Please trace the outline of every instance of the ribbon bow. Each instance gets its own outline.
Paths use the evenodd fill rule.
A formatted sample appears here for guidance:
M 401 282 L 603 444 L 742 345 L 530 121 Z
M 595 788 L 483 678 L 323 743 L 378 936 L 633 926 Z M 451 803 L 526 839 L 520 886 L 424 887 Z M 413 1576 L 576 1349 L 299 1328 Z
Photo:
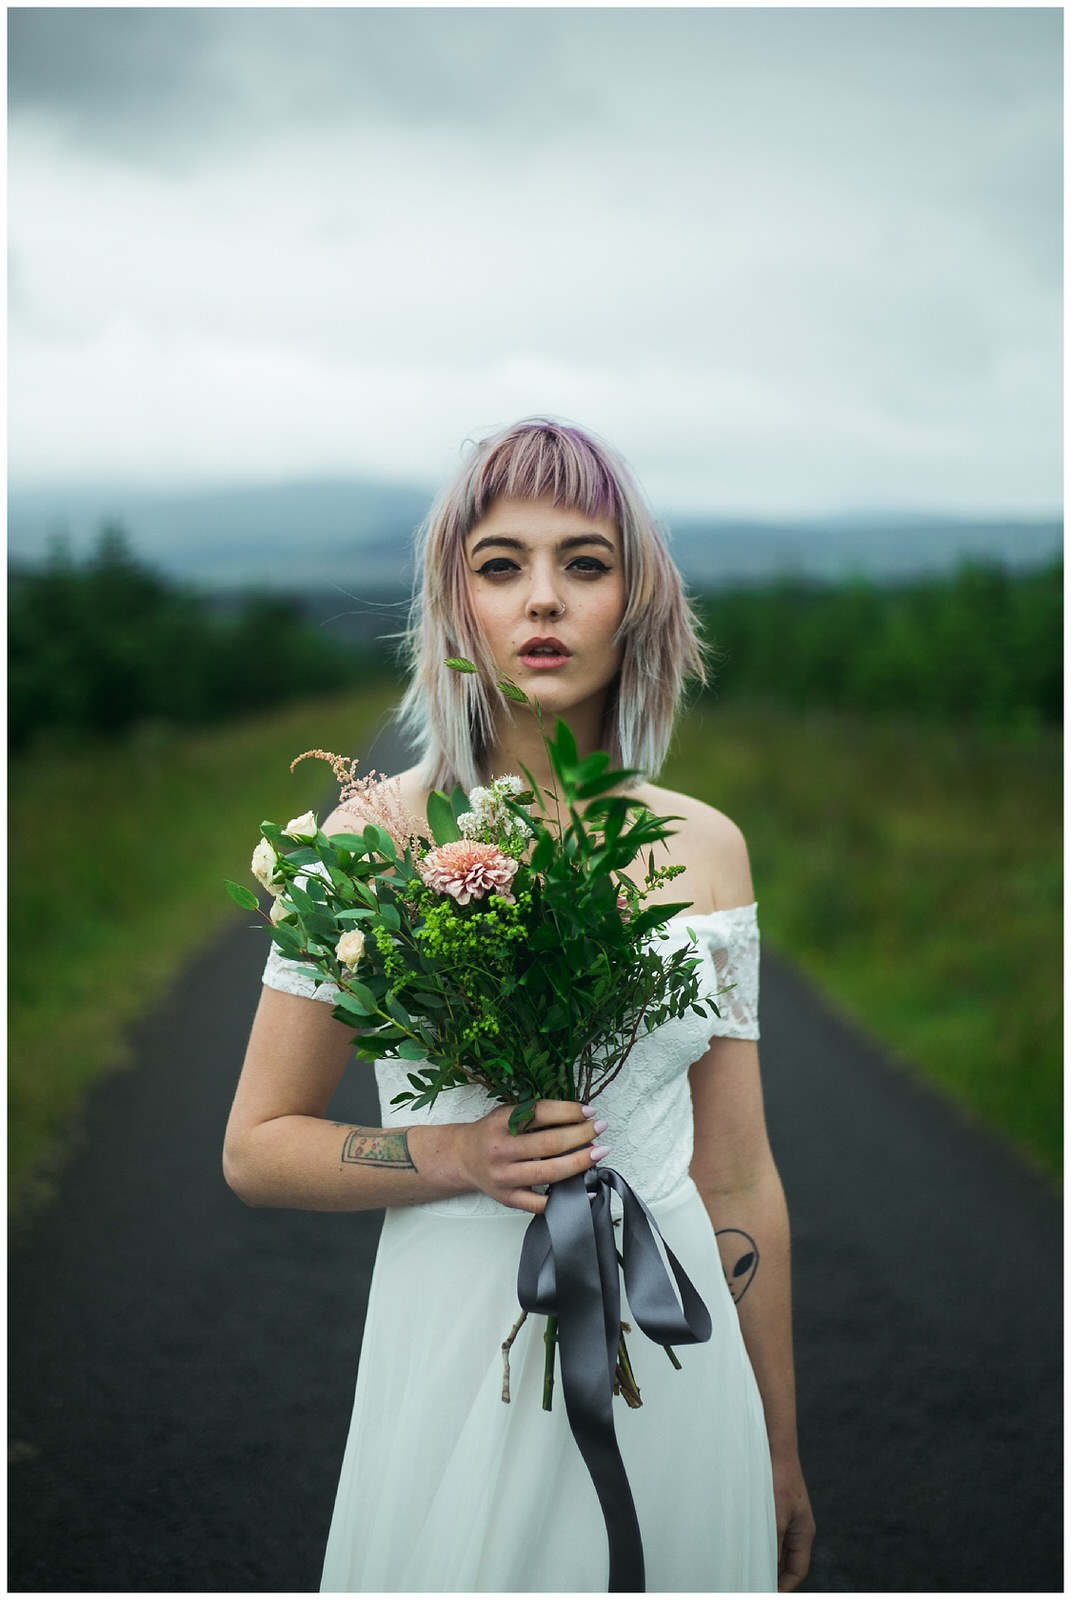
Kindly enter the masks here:
M 662 1237 L 651 1212 L 623 1177 L 611 1168 L 593 1167 L 584 1173 L 551 1185 L 546 1211 L 533 1217 L 523 1239 L 518 1276 L 518 1297 L 523 1310 L 557 1316 L 562 1386 L 570 1426 L 598 1495 L 606 1524 L 610 1555 L 609 1592 L 641 1592 L 645 1588 L 643 1547 L 633 1499 L 616 1438 L 612 1402 L 620 1329 L 621 1294 L 609 1191 L 614 1190 L 623 1201 L 622 1255 L 625 1289 L 632 1314 L 645 1335 L 661 1345 L 699 1343 L 709 1340 L 713 1326 L 706 1306 Z M 661 1242 L 680 1296 L 675 1293 L 656 1241 Z

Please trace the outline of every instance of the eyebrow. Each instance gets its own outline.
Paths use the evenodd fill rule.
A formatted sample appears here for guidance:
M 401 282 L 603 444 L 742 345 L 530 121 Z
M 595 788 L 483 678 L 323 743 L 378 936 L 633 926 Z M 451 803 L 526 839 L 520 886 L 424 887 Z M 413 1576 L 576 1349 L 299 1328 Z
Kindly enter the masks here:
M 559 552 L 564 552 L 588 545 L 600 545 L 616 556 L 617 553 L 613 543 L 602 535 L 592 533 L 569 536 L 558 542 L 554 549 Z M 502 547 L 523 552 L 528 548 L 524 541 L 514 536 L 500 535 L 490 535 L 478 540 L 469 553 L 471 558 L 488 547 Z

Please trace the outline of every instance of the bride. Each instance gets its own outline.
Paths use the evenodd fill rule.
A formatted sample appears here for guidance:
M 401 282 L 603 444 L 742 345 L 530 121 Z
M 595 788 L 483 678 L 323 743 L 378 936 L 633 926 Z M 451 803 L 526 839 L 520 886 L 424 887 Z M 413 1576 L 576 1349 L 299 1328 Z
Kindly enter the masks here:
M 640 1334 L 629 1342 L 644 1405 L 617 1414 L 618 1440 L 637 1506 L 651 1591 L 790 1591 L 807 1575 L 814 1526 L 797 1450 L 789 1297 L 789 1228 L 783 1193 L 766 1138 L 757 1047 L 758 928 L 746 846 L 738 827 L 712 807 L 644 780 L 629 792 L 654 811 L 680 819 L 666 847 L 683 870 L 671 892 L 695 909 L 668 925 L 671 939 L 698 942 L 708 991 L 723 989 L 720 1018 L 671 1020 L 637 1043 L 623 1070 L 594 1105 L 541 1101 L 531 1130 L 510 1136 L 507 1115 L 479 1086 L 444 1093 L 427 1112 L 406 1116 L 389 1103 L 406 1084 L 404 1063 L 378 1062 L 382 1127 L 338 1127 L 324 1113 L 352 1057 L 351 1030 L 332 1016 L 333 989 L 272 950 L 225 1139 L 226 1181 L 247 1204 L 322 1210 L 386 1209 L 360 1357 L 354 1412 L 327 1548 L 322 1589 L 334 1592 L 605 1591 L 608 1560 L 598 1501 L 561 1406 L 542 1411 L 543 1318 L 529 1317 L 511 1350 L 512 1403 L 501 1403 L 501 1341 L 517 1317 L 516 1276 L 521 1237 L 550 1185 L 608 1159 L 645 1200 L 712 1314 L 711 1341 L 682 1351 L 680 1372 Z M 530 418 L 479 443 L 434 507 L 424 531 L 422 587 L 410 636 L 412 673 L 402 712 L 424 747 L 421 763 L 399 776 L 399 800 L 422 818 L 429 790 L 527 770 L 548 786 L 552 778 L 536 719 L 484 687 L 504 674 L 571 728 L 582 755 L 599 748 L 654 778 L 665 754 L 685 677 L 702 673 L 699 647 L 679 576 L 626 465 L 600 441 L 575 428 Z M 448 656 L 467 656 L 484 671 L 464 678 L 442 666 Z M 354 825 L 341 809 L 322 825 L 328 834 Z

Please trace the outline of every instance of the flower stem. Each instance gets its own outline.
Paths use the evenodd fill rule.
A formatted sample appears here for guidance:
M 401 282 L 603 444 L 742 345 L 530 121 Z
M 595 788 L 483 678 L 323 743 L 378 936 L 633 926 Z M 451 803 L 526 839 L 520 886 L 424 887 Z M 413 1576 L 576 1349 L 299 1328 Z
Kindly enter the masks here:
M 639 1408 L 642 1404 L 639 1388 L 634 1375 L 625 1340 L 626 1325 L 622 1324 L 619 1337 L 618 1356 L 615 1378 L 615 1393 L 621 1394 L 630 1408 Z
M 558 1319 L 554 1316 L 548 1316 L 544 1337 L 545 1349 L 545 1360 L 542 1408 L 549 1412 L 552 1408 L 555 1357 L 558 1329 Z
M 510 1403 L 510 1352 L 513 1344 L 522 1326 L 527 1319 L 528 1312 L 523 1310 L 515 1322 L 502 1346 L 503 1366 L 503 1379 L 501 1393 L 502 1402 Z

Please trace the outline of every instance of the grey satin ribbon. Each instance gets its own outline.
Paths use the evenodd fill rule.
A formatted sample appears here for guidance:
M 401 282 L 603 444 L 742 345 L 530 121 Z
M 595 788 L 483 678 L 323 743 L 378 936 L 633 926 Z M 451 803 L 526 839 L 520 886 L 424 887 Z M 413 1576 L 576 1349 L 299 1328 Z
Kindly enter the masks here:
M 623 1202 L 621 1249 L 626 1294 L 635 1323 L 654 1341 L 663 1345 L 699 1343 L 710 1339 L 712 1323 L 707 1308 L 672 1252 L 661 1242 L 681 1299 L 679 1304 L 657 1244 L 662 1236 L 649 1209 L 620 1174 L 607 1167 L 593 1167 L 585 1173 L 550 1186 L 546 1210 L 532 1219 L 522 1243 L 517 1291 L 522 1310 L 557 1316 L 562 1388 L 570 1426 L 598 1495 L 606 1524 L 610 1555 L 609 1592 L 643 1592 L 645 1584 L 643 1547 L 634 1502 L 615 1434 L 612 1401 L 620 1331 L 621 1303 L 617 1248 L 610 1203 L 611 1188 Z

